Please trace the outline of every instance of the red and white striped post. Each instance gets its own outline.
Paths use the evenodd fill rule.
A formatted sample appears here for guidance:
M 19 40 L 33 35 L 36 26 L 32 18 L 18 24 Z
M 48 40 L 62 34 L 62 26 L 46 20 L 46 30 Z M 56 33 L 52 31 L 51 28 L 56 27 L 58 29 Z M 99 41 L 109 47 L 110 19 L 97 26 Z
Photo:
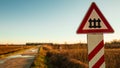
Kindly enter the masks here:
M 105 68 L 104 52 L 104 46 L 103 33 L 113 33 L 114 31 L 110 25 L 101 12 L 95 3 L 96 2 L 93 2 L 88 10 L 88 11 L 82 21 L 80 26 L 79 27 L 77 31 L 77 34 L 85 34 L 83 33 L 87 34 L 88 51 L 88 58 L 89 64 L 89 68 Z
M 88 50 L 88 58 L 89 64 L 89 68 L 105 68 L 105 64 L 104 55 L 104 45 L 103 34 L 102 33 L 100 34 L 96 33 L 98 34 L 87 34 Z

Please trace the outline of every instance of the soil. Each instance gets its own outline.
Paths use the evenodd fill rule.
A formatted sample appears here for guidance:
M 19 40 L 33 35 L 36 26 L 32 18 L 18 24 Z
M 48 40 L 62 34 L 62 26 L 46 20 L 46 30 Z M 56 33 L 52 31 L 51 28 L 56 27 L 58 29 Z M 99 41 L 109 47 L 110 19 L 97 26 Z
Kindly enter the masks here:
M 8 60 L 2 64 L 0 64 L 0 68 L 30 68 L 31 63 L 32 65 L 33 59 L 23 58 L 12 58 Z

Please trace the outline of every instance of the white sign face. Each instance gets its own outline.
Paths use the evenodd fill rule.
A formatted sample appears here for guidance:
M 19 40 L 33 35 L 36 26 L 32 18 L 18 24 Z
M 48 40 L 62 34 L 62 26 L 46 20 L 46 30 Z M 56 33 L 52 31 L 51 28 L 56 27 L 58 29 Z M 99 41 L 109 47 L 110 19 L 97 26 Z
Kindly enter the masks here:
M 91 13 L 91 14 L 88 19 L 86 24 L 84 25 L 83 30 L 94 30 L 94 29 L 96 30 L 99 29 L 97 30 L 102 29 L 108 29 L 106 25 L 104 24 L 102 20 L 96 12 L 94 9 Z

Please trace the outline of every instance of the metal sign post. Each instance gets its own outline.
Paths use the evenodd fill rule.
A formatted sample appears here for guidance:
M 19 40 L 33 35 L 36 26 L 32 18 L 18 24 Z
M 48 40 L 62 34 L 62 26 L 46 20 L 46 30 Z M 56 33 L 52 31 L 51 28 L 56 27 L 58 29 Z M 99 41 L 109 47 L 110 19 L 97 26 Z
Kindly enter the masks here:
M 104 54 L 104 44 L 103 35 L 101 32 L 100 34 L 98 33 L 96 34 L 87 34 L 87 38 L 88 48 L 88 58 L 89 64 L 89 68 L 105 68 Z

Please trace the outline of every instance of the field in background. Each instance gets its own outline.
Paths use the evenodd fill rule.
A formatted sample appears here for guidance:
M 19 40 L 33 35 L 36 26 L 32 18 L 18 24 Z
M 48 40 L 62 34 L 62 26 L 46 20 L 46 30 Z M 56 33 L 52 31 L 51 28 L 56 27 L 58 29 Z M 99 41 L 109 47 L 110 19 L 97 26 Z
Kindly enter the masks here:
M 41 44 L 41 47 L 39 49 L 39 51 L 32 65 L 31 64 L 31 68 L 88 68 L 88 60 L 87 56 L 88 58 L 87 48 L 87 44 L 77 43 L 79 44 L 48 44 L 48 43 Z M 110 43 L 106 43 L 105 46 L 105 58 L 106 68 L 116 68 L 120 67 L 120 60 L 119 62 L 120 58 L 120 42 L 112 42 Z M 11 54 L 15 52 L 30 48 L 36 47 L 36 46 L 40 44 L 33 45 L 35 44 L 30 45 L 32 44 L 27 45 L 29 44 L 25 45 L 0 45 L 0 57 L 1 59 L 2 55 L 6 55 Z
M 42 68 L 47 68 L 45 67 L 50 68 L 88 68 L 87 49 L 87 45 L 85 44 L 56 44 L 52 45 L 46 45 L 42 46 L 39 52 L 39 56 L 36 57 L 37 59 L 34 63 L 34 64 L 32 68 L 35 68 L 39 67 Z M 116 68 L 120 67 L 120 60 L 119 62 L 120 58 L 120 44 L 116 43 L 108 43 L 106 44 L 105 45 L 105 56 L 106 68 Z M 45 65 L 40 65 L 41 63 Z M 33 67 L 36 66 L 34 65 L 38 66 L 37 67 Z M 36 61 L 38 60 L 39 58 L 39 61 Z

